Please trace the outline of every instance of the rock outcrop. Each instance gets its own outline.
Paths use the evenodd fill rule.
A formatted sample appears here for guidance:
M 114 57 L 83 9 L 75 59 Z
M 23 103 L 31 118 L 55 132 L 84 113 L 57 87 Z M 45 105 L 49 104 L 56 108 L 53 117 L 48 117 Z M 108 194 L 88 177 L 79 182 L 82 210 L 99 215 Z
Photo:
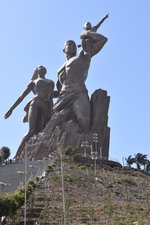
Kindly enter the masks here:
M 91 108 L 91 126 L 90 130 L 87 134 L 80 128 L 78 124 L 73 117 L 73 116 L 68 119 L 63 112 L 55 113 L 43 131 L 37 135 L 33 136 L 30 140 L 27 145 L 28 159 L 34 159 L 38 160 L 48 156 L 57 150 L 58 146 L 71 147 L 79 150 L 83 153 L 84 146 L 82 143 L 86 141 L 86 149 L 87 155 L 90 155 L 92 149 L 98 152 L 98 157 L 105 159 L 108 159 L 109 155 L 109 149 L 110 129 L 108 126 L 108 113 L 110 98 L 107 94 L 107 91 L 101 89 L 97 89 L 92 95 L 90 100 Z

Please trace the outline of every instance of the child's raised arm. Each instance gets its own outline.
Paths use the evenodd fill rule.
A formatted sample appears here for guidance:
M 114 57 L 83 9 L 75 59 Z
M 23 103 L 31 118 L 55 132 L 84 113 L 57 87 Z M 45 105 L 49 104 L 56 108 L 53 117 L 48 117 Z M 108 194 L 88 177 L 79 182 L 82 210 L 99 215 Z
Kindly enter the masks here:
M 97 30 L 105 20 L 106 19 L 110 16 L 109 15 L 108 13 L 97 25 L 93 26 L 92 31 L 93 29 L 96 33 Z

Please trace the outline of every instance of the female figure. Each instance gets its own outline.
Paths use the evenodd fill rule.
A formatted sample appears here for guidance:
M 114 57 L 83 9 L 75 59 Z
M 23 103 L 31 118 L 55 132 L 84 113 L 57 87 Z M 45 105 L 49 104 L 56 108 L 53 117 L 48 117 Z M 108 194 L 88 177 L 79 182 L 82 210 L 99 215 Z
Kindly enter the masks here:
M 29 130 L 27 134 L 24 137 L 20 145 L 16 154 L 16 157 L 19 158 L 21 153 L 25 146 L 25 143 L 35 134 L 36 134 L 44 128 L 46 124 L 49 120 L 51 116 L 51 113 L 53 105 L 53 98 L 54 82 L 51 80 L 45 78 L 46 71 L 46 67 L 40 66 L 39 67 L 35 69 L 34 74 L 30 82 L 25 90 L 22 94 L 16 101 L 13 105 L 5 115 L 5 119 L 6 119 L 11 115 L 13 111 L 22 101 L 32 90 L 35 95 L 35 97 L 28 102 L 24 109 L 26 111 L 26 115 L 23 120 L 23 122 L 29 122 Z

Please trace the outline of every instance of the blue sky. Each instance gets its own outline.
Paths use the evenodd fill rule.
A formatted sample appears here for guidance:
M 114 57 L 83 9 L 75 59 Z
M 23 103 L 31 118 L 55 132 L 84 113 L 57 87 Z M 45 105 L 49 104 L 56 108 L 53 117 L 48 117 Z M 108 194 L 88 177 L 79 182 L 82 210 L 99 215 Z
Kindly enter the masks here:
M 82 31 L 83 25 L 86 21 L 90 21 L 94 26 L 104 16 L 109 13 L 109 17 L 97 31 L 107 37 L 108 41 L 100 53 L 93 57 L 86 83 L 90 96 L 96 89 L 101 88 L 107 91 L 111 99 L 109 111 L 109 125 L 111 129 L 110 146 L 110 158 L 122 162 L 122 157 L 126 157 L 141 152 L 150 156 L 150 90 L 149 86 L 150 80 L 149 76 L 150 68 L 150 31 L 149 27 L 150 21 L 150 0 L 110 0 L 96 0 L 92 1 L 82 0 L 71 1 L 67 0 L 60 1 L 42 0 L 0 0 L 0 26 L 1 30 L 0 53 L 1 74 L 0 103 L 0 147 L 7 146 L 11 149 L 13 157 L 20 143 L 22 138 L 28 130 L 28 124 L 24 124 L 22 120 L 24 113 L 23 109 L 28 100 L 32 98 L 32 94 L 25 98 L 23 102 L 16 108 L 11 116 L 6 121 L 3 116 L 18 97 L 19 97 L 29 82 L 35 67 L 39 65 L 44 65 L 47 69 L 47 77 L 55 81 L 58 68 L 64 63 L 65 57 L 62 51 L 64 41 L 68 39 L 74 39 L 78 45 L 80 42 L 80 34 Z

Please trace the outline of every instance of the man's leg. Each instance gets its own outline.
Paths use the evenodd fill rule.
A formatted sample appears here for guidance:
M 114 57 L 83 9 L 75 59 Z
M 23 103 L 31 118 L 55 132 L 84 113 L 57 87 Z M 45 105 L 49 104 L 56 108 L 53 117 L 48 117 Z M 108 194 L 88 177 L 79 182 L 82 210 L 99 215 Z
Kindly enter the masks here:
M 85 95 L 81 95 L 78 99 L 75 100 L 72 106 L 73 113 L 74 113 L 76 117 L 80 127 L 82 128 L 84 132 L 88 132 L 89 131 L 90 123 L 90 104 L 88 98 L 89 97 Z

